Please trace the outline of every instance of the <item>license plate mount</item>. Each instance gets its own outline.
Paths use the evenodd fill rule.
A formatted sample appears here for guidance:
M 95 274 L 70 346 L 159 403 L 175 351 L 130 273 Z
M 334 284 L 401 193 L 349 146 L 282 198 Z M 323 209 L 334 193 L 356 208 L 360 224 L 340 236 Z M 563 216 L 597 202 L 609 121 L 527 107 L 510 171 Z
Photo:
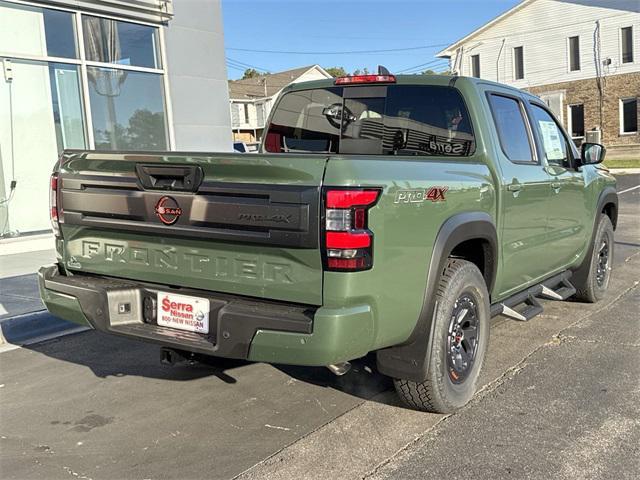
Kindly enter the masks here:
M 156 316 L 158 325 L 181 330 L 205 334 L 209 333 L 209 319 L 210 303 L 208 299 L 199 297 L 189 296 L 165 292 L 157 292 L 157 309 Z

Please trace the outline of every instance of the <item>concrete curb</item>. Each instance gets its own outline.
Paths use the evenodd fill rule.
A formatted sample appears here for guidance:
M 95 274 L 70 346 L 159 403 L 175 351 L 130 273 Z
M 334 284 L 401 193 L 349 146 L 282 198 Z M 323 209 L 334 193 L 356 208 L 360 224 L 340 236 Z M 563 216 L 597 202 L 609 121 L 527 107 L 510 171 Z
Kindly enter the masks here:
M 6 344 L 21 345 L 25 345 L 33 343 L 41 339 L 52 338 L 70 333 L 75 333 L 79 328 L 83 330 L 87 329 L 76 324 L 62 320 L 53 316 L 46 310 L 39 311 L 15 316 L 0 322 L 0 347 Z
M 624 174 L 624 175 L 629 174 L 640 174 L 640 168 L 628 168 L 623 167 L 619 168 L 609 168 L 611 174 L 617 175 Z

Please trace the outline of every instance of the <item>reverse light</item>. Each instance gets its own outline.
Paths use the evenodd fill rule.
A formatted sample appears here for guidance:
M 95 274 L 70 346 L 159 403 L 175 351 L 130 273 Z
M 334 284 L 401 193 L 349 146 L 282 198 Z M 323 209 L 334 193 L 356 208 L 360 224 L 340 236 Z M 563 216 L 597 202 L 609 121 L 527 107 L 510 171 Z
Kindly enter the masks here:
M 380 194 L 380 189 L 326 189 L 325 194 L 325 204 L 324 247 L 325 269 L 335 271 L 358 271 L 371 269 L 373 260 L 372 254 L 373 240 L 373 234 L 368 228 L 368 211 L 377 201 Z
M 366 84 L 377 83 L 395 83 L 397 78 L 393 75 L 387 74 L 372 74 L 370 75 L 356 75 L 340 77 L 336 78 L 334 84 L 337 85 Z
M 59 178 L 57 173 L 53 173 L 50 178 L 49 207 L 50 205 L 50 218 L 53 231 L 55 236 L 59 236 L 60 232 L 59 225 L 59 218 L 62 213 L 62 208 L 58 201 L 59 195 L 58 196 L 59 186 Z

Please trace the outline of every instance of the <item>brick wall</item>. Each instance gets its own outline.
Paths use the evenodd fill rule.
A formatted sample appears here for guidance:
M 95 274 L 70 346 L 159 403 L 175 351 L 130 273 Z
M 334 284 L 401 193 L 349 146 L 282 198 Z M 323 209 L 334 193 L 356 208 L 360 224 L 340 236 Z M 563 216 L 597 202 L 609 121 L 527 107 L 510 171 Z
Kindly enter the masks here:
M 640 158 L 640 128 L 636 134 L 620 135 L 620 108 L 619 103 L 621 98 L 635 97 L 640 98 L 640 73 L 631 73 L 604 77 L 604 97 L 602 113 L 603 144 L 608 148 L 608 157 L 622 156 Z M 564 91 L 563 107 L 565 128 L 567 127 L 568 119 L 567 105 L 584 104 L 584 123 L 585 131 L 591 130 L 600 125 L 600 113 L 598 87 L 595 79 L 582 80 L 531 87 L 526 89 L 537 96 L 549 92 Z M 640 101 L 638 116 L 640 120 Z

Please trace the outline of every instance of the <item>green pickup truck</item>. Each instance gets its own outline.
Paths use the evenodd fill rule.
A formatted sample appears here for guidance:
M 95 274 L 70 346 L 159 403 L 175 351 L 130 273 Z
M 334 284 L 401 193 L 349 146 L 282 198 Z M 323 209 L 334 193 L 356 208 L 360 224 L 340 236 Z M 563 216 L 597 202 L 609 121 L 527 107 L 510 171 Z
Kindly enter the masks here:
M 64 151 L 51 178 L 51 214 L 59 263 L 39 270 L 41 296 L 51 314 L 105 332 L 160 344 L 166 362 L 189 353 L 262 362 L 328 367 L 338 375 L 347 372 L 350 361 L 376 351 L 377 370 L 393 378 L 399 394 L 409 407 L 436 412 L 451 412 L 465 405 L 474 393 L 489 343 L 490 318 L 500 315 L 525 322 L 543 310 L 537 299 L 598 301 L 603 296 L 610 278 L 618 204 L 614 178 L 601 165 L 605 147 L 584 143 L 580 152 L 540 98 L 521 91 L 479 79 L 452 76 L 398 76 L 378 74 L 294 84 L 284 89 L 271 113 L 259 154 L 171 152 Z

